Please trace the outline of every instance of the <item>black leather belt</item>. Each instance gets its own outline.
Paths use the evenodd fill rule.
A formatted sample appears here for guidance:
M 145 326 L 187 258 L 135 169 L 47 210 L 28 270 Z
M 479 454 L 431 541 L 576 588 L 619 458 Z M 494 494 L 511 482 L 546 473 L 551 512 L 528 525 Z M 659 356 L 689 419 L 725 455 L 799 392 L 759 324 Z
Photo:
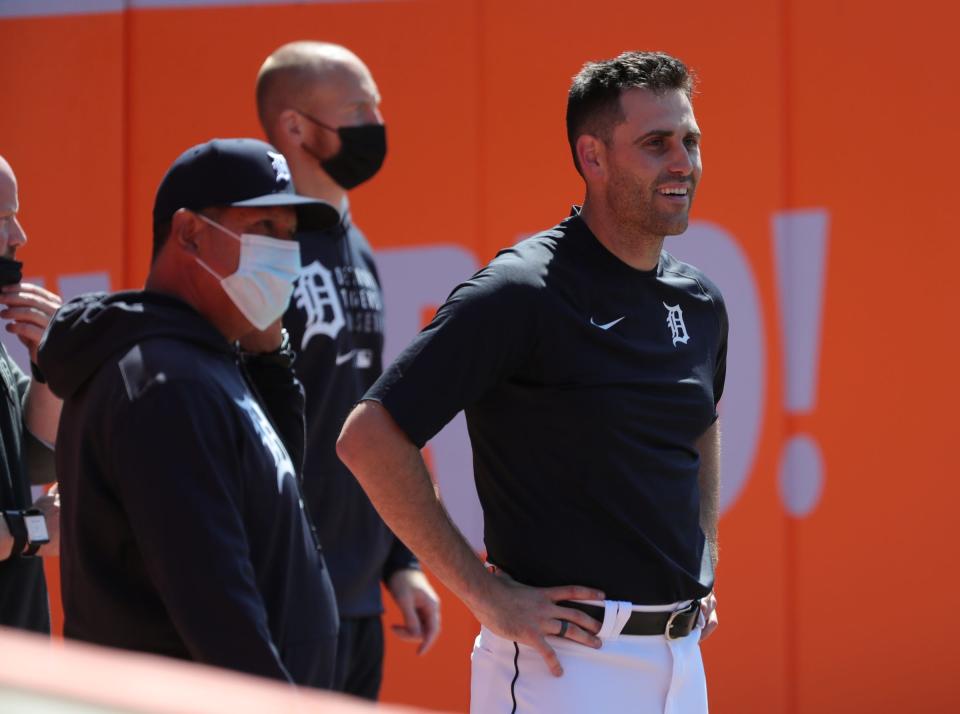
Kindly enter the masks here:
M 630 616 L 620 634 L 627 635 L 662 635 L 669 639 L 677 639 L 685 637 L 691 633 L 697 624 L 699 615 L 699 600 L 695 600 L 687 607 L 678 611 L 652 612 L 632 611 Z M 579 610 L 587 614 L 599 622 L 603 623 L 605 611 L 604 607 L 569 601 L 559 601 L 558 605 Z

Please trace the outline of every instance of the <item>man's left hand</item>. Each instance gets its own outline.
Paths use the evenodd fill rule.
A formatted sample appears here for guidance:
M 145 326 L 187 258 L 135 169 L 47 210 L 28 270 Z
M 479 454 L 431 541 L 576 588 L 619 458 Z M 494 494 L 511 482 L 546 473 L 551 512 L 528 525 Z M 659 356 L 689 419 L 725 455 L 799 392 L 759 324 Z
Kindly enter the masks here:
M 393 631 L 403 640 L 421 642 L 416 653 L 421 656 L 432 646 L 440 631 L 440 607 L 439 598 L 422 571 L 415 569 L 401 569 L 392 574 L 387 582 L 387 586 L 393 598 L 403 614 L 405 624 L 392 626 Z
M 709 595 L 701 600 L 700 607 L 705 623 L 701 632 L 700 639 L 701 642 L 708 638 L 718 626 L 718 618 L 716 608 L 717 606 L 716 597 L 712 591 Z
M 44 331 L 56 311 L 62 304 L 61 297 L 41 287 L 28 283 L 19 283 L 2 287 L 0 291 L 0 305 L 4 306 L 0 313 L 0 319 L 11 320 L 6 328 L 8 332 L 15 334 L 28 349 L 31 361 L 37 362 L 37 350 Z

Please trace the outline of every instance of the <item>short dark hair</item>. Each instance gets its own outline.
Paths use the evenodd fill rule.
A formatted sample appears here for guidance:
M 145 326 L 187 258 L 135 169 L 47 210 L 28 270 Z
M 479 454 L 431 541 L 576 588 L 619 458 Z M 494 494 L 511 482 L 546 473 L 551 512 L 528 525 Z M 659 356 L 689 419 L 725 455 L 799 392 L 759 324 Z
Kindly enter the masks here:
M 595 135 L 608 144 L 614 127 L 626 119 L 619 99 L 623 91 L 632 88 L 646 88 L 659 96 L 673 89 L 682 91 L 691 99 L 694 91 L 695 77 L 681 60 L 662 52 L 629 51 L 609 60 L 586 63 L 574 78 L 568 94 L 566 121 L 568 139 L 577 171 L 583 175 L 576 153 L 576 142 L 579 136 L 585 134 Z
M 155 262 L 169 238 L 172 228 L 173 219 L 172 218 L 153 224 L 153 238 L 151 264 Z M 217 221 L 222 217 L 224 206 L 212 206 L 196 212 L 204 215 L 213 220 Z

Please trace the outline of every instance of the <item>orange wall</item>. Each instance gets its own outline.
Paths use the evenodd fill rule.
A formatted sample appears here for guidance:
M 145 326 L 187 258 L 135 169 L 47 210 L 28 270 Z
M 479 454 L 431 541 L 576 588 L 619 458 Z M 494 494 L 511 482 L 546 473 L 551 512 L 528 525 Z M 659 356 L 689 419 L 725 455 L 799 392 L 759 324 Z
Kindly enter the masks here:
M 738 0 L 661 5 L 609 0 L 447 0 L 133 10 L 123 13 L 0 20 L 4 98 L 0 121 L 0 149 L 21 177 L 22 219 L 33 241 L 22 254 L 28 271 L 55 287 L 63 274 L 107 271 L 115 288 L 138 286 L 147 272 L 152 192 L 170 161 L 186 147 L 214 136 L 259 135 L 252 98 L 255 72 L 263 58 L 282 42 L 307 37 L 344 43 L 366 59 L 380 84 L 390 135 L 390 157 L 379 177 L 353 194 L 354 213 L 377 249 L 455 243 L 484 261 L 518 236 L 554 224 L 582 194 L 568 157 L 562 120 L 568 81 L 583 62 L 631 48 L 665 49 L 684 58 L 702 77 L 696 111 L 704 134 L 704 175 L 694 216 L 734 237 L 755 282 L 762 343 L 762 388 L 750 396 L 727 392 L 724 406 L 759 398 L 762 420 L 746 484 L 721 521 L 720 630 L 704 647 L 715 713 L 937 712 L 954 703 L 955 643 L 960 632 L 949 598 L 959 584 L 951 523 L 960 493 L 952 451 L 958 434 L 953 413 L 960 391 L 950 369 L 960 362 L 955 313 L 959 304 L 950 274 L 960 258 L 954 214 L 948 209 L 958 151 L 952 128 L 958 107 L 955 4 L 944 0 L 880 3 L 863 0 Z M 814 403 L 804 411 L 785 407 L 785 317 L 778 297 L 785 277 L 776 268 L 772 220 L 792 209 L 817 209 L 829 217 Z M 387 700 L 465 710 L 474 622 L 450 594 L 445 595 L 442 642 L 419 661 L 404 644 L 390 638 L 384 695 Z M 777 483 L 787 439 L 803 432 L 819 447 L 824 461 L 823 496 L 802 518 L 788 515 Z

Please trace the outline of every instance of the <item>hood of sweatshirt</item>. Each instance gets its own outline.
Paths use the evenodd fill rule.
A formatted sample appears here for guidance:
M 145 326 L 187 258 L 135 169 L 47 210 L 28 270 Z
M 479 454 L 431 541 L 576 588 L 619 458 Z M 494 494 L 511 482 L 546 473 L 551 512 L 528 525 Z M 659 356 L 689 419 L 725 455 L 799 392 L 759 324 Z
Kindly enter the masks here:
M 64 304 L 57 312 L 44 334 L 38 353 L 38 365 L 51 390 L 61 398 L 69 397 L 91 378 L 102 365 L 115 356 L 119 358 L 134 345 L 148 338 L 172 337 L 197 344 L 213 351 L 230 353 L 233 348 L 216 328 L 188 304 L 173 296 L 149 291 L 128 291 L 110 294 L 96 293 L 81 295 Z

